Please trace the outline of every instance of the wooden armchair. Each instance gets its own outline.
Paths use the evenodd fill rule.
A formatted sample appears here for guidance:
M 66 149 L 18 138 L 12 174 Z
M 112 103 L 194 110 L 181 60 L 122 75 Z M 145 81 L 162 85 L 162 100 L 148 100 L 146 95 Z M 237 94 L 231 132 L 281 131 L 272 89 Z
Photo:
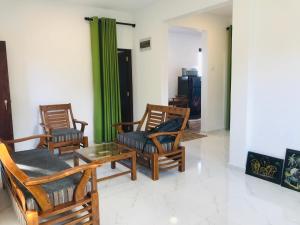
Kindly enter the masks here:
M 2 168 L 3 183 L 8 190 L 19 219 L 22 224 L 33 225 L 43 224 L 42 225 L 66 224 L 70 225 L 75 224 L 86 224 L 99 225 L 99 207 L 96 177 L 96 168 L 100 165 L 92 163 L 72 168 L 67 164 L 56 156 L 52 155 L 47 149 L 39 149 L 17 152 L 13 152 L 7 144 L 12 144 L 36 138 L 41 138 L 41 142 L 49 136 L 42 135 L 6 142 L 6 144 L 0 142 L 0 157 Z
M 120 144 L 126 145 L 136 150 L 139 163 L 152 169 L 152 180 L 159 180 L 159 171 L 161 171 L 176 168 L 181 172 L 185 172 L 185 148 L 180 145 L 180 139 L 188 121 L 190 110 L 189 108 L 179 108 L 168 106 L 154 105 L 148 104 L 143 117 L 140 121 L 129 123 L 121 123 L 114 125 L 118 132 L 117 142 Z M 180 129 L 174 132 L 161 132 L 151 133 L 150 131 L 159 125 L 173 118 L 182 118 L 182 123 Z M 136 131 L 124 133 L 124 127 L 135 125 L 137 126 Z M 167 141 L 161 141 L 163 137 L 174 137 L 172 138 L 167 138 Z M 145 130 L 142 130 L 143 126 Z
M 83 147 L 88 147 L 88 137 L 84 135 L 85 126 L 89 125 L 85 122 L 74 119 L 71 104 L 60 104 L 58 105 L 41 105 L 40 108 L 41 119 L 42 121 L 41 126 L 43 127 L 45 134 L 51 135 L 51 138 L 47 140 L 51 143 L 51 149 L 59 148 L 59 154 L 66 152 Z M 77 129 L 77 124 L 81 125 L 81 129 Z

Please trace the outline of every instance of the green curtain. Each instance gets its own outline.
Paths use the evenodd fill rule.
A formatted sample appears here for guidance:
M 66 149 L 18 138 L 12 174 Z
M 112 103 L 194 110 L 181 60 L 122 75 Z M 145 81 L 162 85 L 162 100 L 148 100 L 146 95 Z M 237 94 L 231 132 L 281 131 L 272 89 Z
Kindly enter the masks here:
M 226 107 L 225 124 L 225 128 L 228 130 L 230 130 L 230 117 L 231 111 L 230 113 L 231 101 L 231 86 L 232 60 L 232 26 L 231 26 L 227 28 L 228 42 L 228 51 L 227 62 L 227 66 L 226 85 Z
M 97 17 L 93 17 L 93 20 L 90 22 L 91 36 L 93 79 L 94 103 L 94 135 L 95 143 L 110 142 L 116 138 L 116 129 L 112 125 L 121 121 L 120 89 L 119 80 L 118 55 L 117 50 L 116 20 L 107 18 L 98 19 Z
M 94 137 L 95 143 L 101 143 L 103 140 L 103 131 L 102 126 L 103 122 L 102 103 L 101 83 L 100 74 L 101 76 L 100 69 L 100 58 L 99 37 L 99 32 L 98 19 L 97 17 L 93 17 L 93 19 L 90 23 L 91 41 L 92 62 L 93 80 L 93 90 L 94 116 Z

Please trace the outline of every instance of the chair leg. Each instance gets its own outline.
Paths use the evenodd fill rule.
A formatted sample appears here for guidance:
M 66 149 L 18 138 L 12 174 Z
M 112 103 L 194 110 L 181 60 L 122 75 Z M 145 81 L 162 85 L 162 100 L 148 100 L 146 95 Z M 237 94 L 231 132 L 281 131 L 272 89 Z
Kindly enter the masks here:
M 131 159 L 131 178 L 132 180 L 136 180 L 137 179 L 136 176 L 137 178 L 136 171 L 136 154 L 134 153 Z
M 113 161 L 111 163 L 111 169 L 115 169 L 116 167 L 116 163 L 117 162 Z
M 154 155 L 153 153 L 151 157 L 152 165 L 152 179 L 155 181 L 159 179 L 159 170 L 158 159 L 158 155 L 156 152 Z
M 99 211 L 99 199 L 98 194 L 97 192 L 93 192 L 91 195 L 92 201 L 92 224 L 94 225 L 98 225 L 100 224 L 99 217 L 100 219 L 99 214 L 100 214 Z
M 6 190 L 6 186 L 4 182 L 2 180 L 2 189 L 5 190 Z
M 2 169 L 4 168 L 0 167 L 1 179 L 2 183 L 2 187 L 4 191 L 6 189 L 5 180 L 3 173 L 5 171 L 1 171 Z
M 82 140 L 82 143 L 84 148 L 88 147 L 88 137 L 86 136 L 84 136 Z
M 37 225 L 39 224 L 39 220 L 37 211 L 27 211 L 25 215 L 26 217 L 27 225 Z
M 48 148 L 52 155 L 54 154 L 55 146 L 54 148 L 54 143 L 50 142 L 48 144 Z
M 178 168 L 179 173 L 180 172 L 184 172 L 185 170 L 185 149 L 183 149 L 181 155 L 181 162 Z

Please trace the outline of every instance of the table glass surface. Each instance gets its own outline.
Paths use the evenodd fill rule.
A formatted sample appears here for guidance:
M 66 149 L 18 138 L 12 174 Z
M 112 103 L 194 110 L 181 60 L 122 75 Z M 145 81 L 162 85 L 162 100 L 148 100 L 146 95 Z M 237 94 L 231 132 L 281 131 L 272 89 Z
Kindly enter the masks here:
M 103 159 L 119 155 L 123 153 L 129 152 L 132 151 L 128 148 L 124 146 L 119 145 L 115 143 L 104 143 L 106 144 L 101 144 L 90 146 L 92 147 L 83 148 L 76 150 L 76 153 L 90 160 L 91 161 Z

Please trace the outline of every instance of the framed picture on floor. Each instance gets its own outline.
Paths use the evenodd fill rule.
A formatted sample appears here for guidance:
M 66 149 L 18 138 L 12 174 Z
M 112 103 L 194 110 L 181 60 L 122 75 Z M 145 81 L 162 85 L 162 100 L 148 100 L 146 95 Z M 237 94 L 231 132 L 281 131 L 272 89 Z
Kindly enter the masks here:
M 286 154 L 283 172 L 282 181 L 281 185 L 284 187 L 300 192 L 300 151 L 293 150 L 289 149 L 286 150 Z
M 283 160 L 281 159 L 268 156 L 252 152 L 248 152 L 247 162 L 246 167 L 246 174 L 262 179 L 278 184 L 281 184 L 282 171 L 283 165 Z

